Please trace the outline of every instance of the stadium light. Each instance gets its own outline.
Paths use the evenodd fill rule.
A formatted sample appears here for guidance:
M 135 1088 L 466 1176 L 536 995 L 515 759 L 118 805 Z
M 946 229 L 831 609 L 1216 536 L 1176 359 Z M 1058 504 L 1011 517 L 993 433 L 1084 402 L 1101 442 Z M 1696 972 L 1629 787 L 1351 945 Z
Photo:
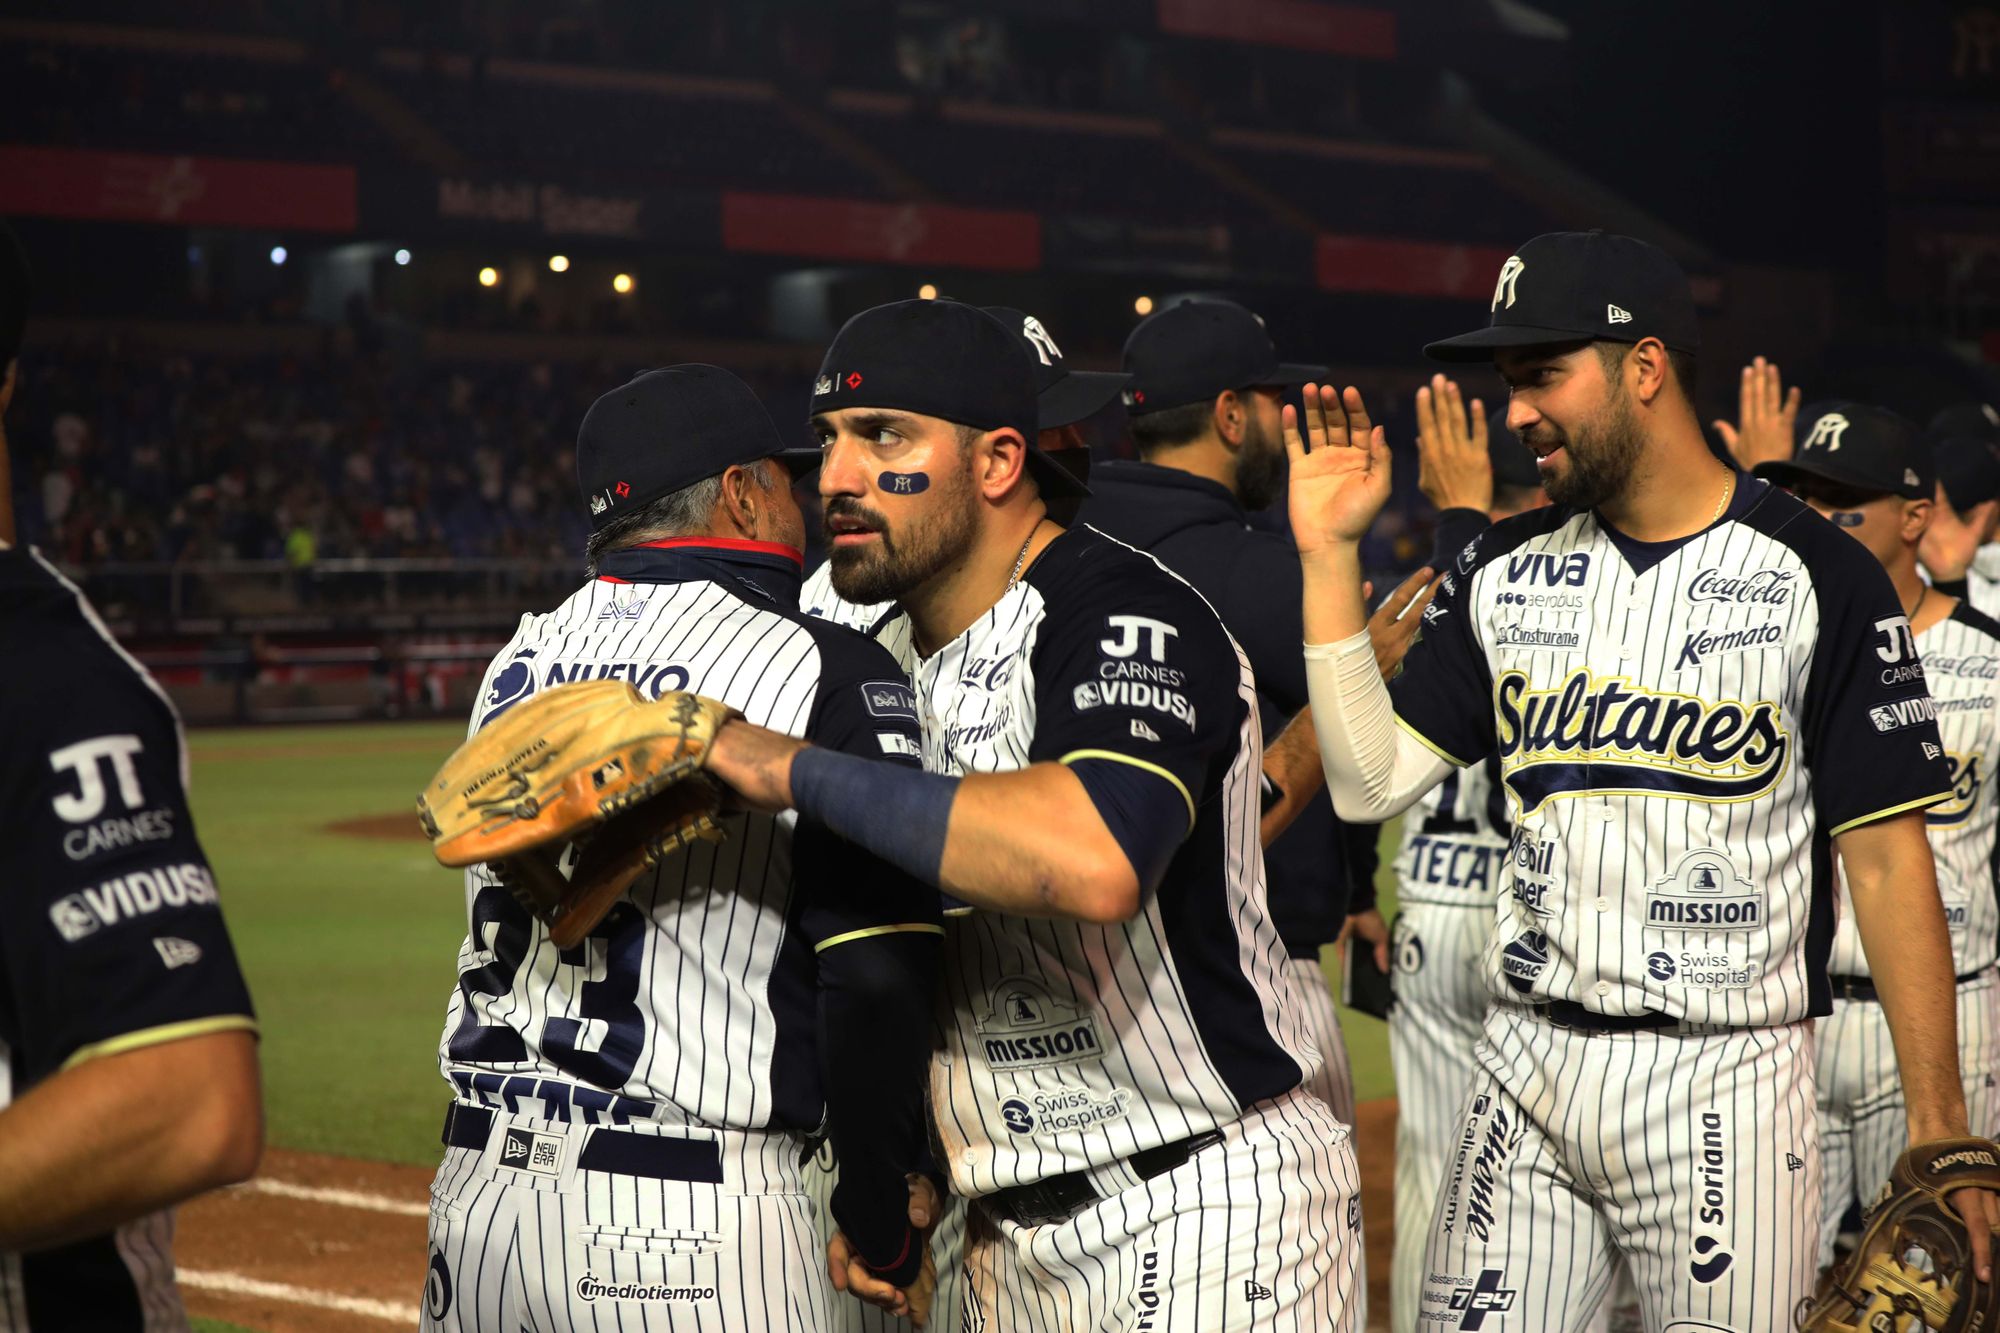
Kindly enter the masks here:
M 1135 313 L 1141 316 L 1149 315 L 1154 310 L 1154 301 L 1149 295 L 1140 295 L 1135 299 L 1133 306 Z
M 937 285 L 926 282 L 921 285 L 918 292 L 920 299 L 933 300 L 939 295 Z
M 272 248 L 269 253 L 270 262 L 276 266 L 281 266 L 287 261 L 288 251 L 284 246 L 280 245 Z
M 478 279 L 481 286 L 490 288 L 496 286 L 500 279 L 498 270 L 490 266 L 481 268 Z
M 564 273 L 569 269 L 570 262 L 567 256 L 560 254 L 550 256 L 548 263 L 549 270 L 556 273 Z
M 614 291 L 620 295 L 630 294 L 634 287 L 634 281 L 630 274 L 620 273 L 614 277 L 612 284 Z
M 408 249 L 399 249 L 393 254 L 394 262 L 399 266 L 407 266 L 411 261 L 412 255 Z

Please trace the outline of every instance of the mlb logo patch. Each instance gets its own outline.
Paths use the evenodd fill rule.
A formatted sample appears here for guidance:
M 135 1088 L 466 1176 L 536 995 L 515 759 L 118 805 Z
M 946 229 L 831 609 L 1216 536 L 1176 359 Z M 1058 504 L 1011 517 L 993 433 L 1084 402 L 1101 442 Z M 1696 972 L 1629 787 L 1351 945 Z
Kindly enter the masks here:
M 497 1164 L 505 1168 L 553 1177 L 560 1174 L 563 1142 L 559 1136 L 542 1134 L 509 1128 L 505 1132 Z

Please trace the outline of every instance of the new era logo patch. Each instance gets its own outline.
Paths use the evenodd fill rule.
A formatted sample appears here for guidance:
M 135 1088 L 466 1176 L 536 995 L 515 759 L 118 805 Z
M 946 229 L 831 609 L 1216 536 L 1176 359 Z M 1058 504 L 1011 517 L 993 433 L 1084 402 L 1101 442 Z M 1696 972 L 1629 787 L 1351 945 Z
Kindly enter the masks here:
M 153 943 L 167 969 L 172 970 L 198 962 L 202 956 L 202 951 L 198 945 L 177 937 L 156 937 Z
M 1632 322 L 1633 317 L 1629 312 L 1614 304 L 1608 304 L 1607 309 L 1607 323 L 1616 324 Z
M 1802 1169 L 1804 1165 L 1804 1160 L 1794 1153 L 1786 1152 L 1785 1157 L 1787 1172 L 1796 1172 Z
M 563 1140 L 559 1137 L 510 1128 L 506 1130 L 497 1165 L 511 1169 L 551 1176 L 559 1175 Z
M 1250 1302 L 1272 1299 L 1273 1294 L 1270 1288 L 1253 1280 L 1245 1279 L 1244 1284 L 1244 1300 Z

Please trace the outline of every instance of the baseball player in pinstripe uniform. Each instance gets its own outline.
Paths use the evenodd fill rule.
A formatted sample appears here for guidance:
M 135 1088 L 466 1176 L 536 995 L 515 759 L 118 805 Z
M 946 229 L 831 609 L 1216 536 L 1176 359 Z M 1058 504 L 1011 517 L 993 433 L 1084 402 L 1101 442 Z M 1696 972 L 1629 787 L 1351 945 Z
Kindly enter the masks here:
M 1255 682 L 1211 608 L 1153 560 L 1083 527 L 1066 531 L 1048 520 L 1041 493 L 1074 485 L 1031 445 L 1037 420 L 1033 374 L 1005 328 L 974 308 L 936 300 L 884 306 L 853 318 L 830 347 L 814 396 L 835 588 L 856 603 L 895 598 L 908 615 L 927 773 L 850 759 L 735 721 L 718 732 L 709 769 L 758 808 L 793 806 L 960 898 L 974 910 L 949 918 L 932 1102 L 955 1190 L 970 1199 L 966 1326 L 992 1330 L 1343 1329 L 1354 1327 L 1356 1176 L 1347 1130 L 1299 1085 L 1316 1063 L 1262 898 Z
M 1037 390 L 1038 449 L 1048 458 L 1048 465 L 1082 482 L 1088 475 L 1089 453 L 1080 424 L 1113 402 L 1130 377 L 1122 373 L 1070 370 L 1052 333 L 1037 318 L 1010 307 L 988 307 L 984 309 L 1014 335 L 1034 371 Z M 831 562 L 823 562 L 806 580 L 799 604 L 808 614 L 871 633 L 906 656 L 911 622 L 892 601 L 861 606 L 847 601 L 833 588 Z M 933 1307 L 949 1328 L 961 1302 L 966 1212 L 956 1196 L 947 1195 L 941 1202 L 928 1245 L 938 1281 Z M 849 1333 L 893 1333 L 909 1327 L 908 1321 L 878 1306 L 857 1301 L 835 1303 L 835 1325 Z M 825 1197 L 838 1177 L 830 1149 L 824 1147 L 807 1179 L 816 1196 Z
M 1939 494 L 1916 555 L 1933 586 L 1988 615 L 2000 614 L 2000 547 L 1991 540 L 2000 528 L 2000 441 L 1966 433 L 1940 433 L 1935 424 L 1928 437 L 1939 480 Z M 1947 430 L 1969 431 L 1972 427 L 1952 425 L 1966 414 L 1948 411 L 1939 415 Z M 1985 422 L 1976 407 L 1971 414 L 1973 422 Z
M 1497 757 L 1453 772 L 1420 799 L 1403 820 L 1396 862 L 1399 910 L 1392 927 L 1393 994 L 1388 1026 L 1398 1103 L 1394 1191 L 1397 1241 L 1390 1268 L 1391 1326 L 1401 1333 L 1414 1328 L 1430 1215 L 1453 1148 L 1460 1108 L 1473 1075 L 1472 1051 L 1481 1031 L 1489 997 L 1479 974 L 1479 960 L 1493 927 L 1494 902 L 1512 836 L 1504 789 L 1499 785 Z M 1480 421 L 1477 399 L 1468 418 L 1456 385 L 1439 376 L 1418 402 L 1420 464 L 1428 474 L 1438 453 L 1473 446 L 1491 450 L 1490 512 L 1445 511 L 1432 568 L 1449 569 L 1458 552 L 1489 524 L 1547 504 L 1533 456 L 1505 426 L 1504 412 L 1496 413 L 1480 441 L 1471 425 Z
M 1809 1019 L 1828 1012 L 1833 852 L 1838 851 L 1895 1041 L 1915 1139 L 1965 1134 L 1949 939 L 1921 811 L 1948 798 L 1950 779 L 1907 623 L 1881 566 L 1787 494 L 1731 470 L 1708 451 L 1686 393 L 1698 334 L 1686 279 L 1667 256 L 1640 241 L 1593 232 L 1538 236 L 1506 261 L 1495 288 L 1491 327 L 1429 348 L 1434 356 L 1495 358 L 1511 389 L 1509 425 L 1536 454 L 1553 506 L 1495 525 L 1457 560 L 1392 691 L 1381 687 L 1363 629 L 1356 546 L 1387 494 L 1387 450 L 1355 392 L 1306 391 L 1305 440 L 1293 430 L 1292 519 L 1307 572 L 1307 648 L 1319 742 L 1342 817 L 1376 819 L 1404 809 L 1450 771 L 1498 754 L 1515 830 L 1482 967 L 1493 995 L 1452 1159 L 1433 1215 L 1417 1328 L 1576 1330 L 1590 1317 L 1621 1254 L 1632 1267 L 1649 1331 L 1781 1329 L 1813 1286 L 1819 1249 L 1820 1177 Z M 1970 1190 L 1954 1198 L 1973 1225 L 1976 1267 L 1990 1273 L 1991 1196 Z
M 1800 418 L 1803 443 L 1791 461 L 1761 464 L 1755 474 L 1794 488 L 1802 500 L 1866 547 L 1887 570 L 1907 615 L 1923 677 L 1928 683 L 1952 780 L 1952 798 L 1925 811 L 1957 974 L 1960 1071 L 1972 1130 L 1990 1136 L 2000 1125 L 2000 1044 L 2000 901 L 1996 901 L 1996 839 L 2000 818 L 1991 779 L 2000 758 L 2000 623 L 1923 583 L 1915 551 L 1934 502 L 1934 459 L 1911 423 L 1885 410 L 1864 404 L 1832 402 L 1809 406 Z M 1825 1173 L 1821 1265 L 1830 1262 L 1839 1218 L 1854 1201 L 1866 1203 L 1907 1142 L 1906 1111 L 1888 1026 L 1844 885 L 1831 955 L 1832 1013 L 1817 1026 L 1820 1139 Z
M 923 1168 L 922 1075 L 940 929 L 936 892 L 807 820 L 750 813 L 729 817 L 725 842 L 696 844 L 647 873 L 579 947 L 563 952 L 482 866 L 467 874 L 469 927 L 439 1059 L 454 1094 L 433 1194 L 426 1329 L 828 1329 L 827 1262 L 800 1173 L 812 1136 L 828 1130 L 846 1169 L 832 1202 L 836 1268 L 879 1274 L 923 1298 L 922 1252 L 905 1175 Z M 760 723 L 915 772 L 920 751 L 914 698 L 896 665 L 878 645 L 797 612 L 803 526 L 776 431 L 746 385 L 714 366 L 681 366 L 645 374 L 597 401 L 578 434 L 578 478 L 593 517 L 591 581 L 552 613 L 528 616 L 485 675 L 473 731 L 545 686 L 585 679 L 625 679 L 644 696 L 685 689 L 723 700 Z

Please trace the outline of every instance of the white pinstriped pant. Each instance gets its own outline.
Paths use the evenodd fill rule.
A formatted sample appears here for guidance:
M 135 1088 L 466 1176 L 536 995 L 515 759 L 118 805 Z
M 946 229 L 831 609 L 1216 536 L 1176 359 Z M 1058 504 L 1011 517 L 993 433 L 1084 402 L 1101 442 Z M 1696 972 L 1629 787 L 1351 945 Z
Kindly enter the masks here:
M 1228 1333 L 1253 1328 L 1281 1333 L 1356 1333 L 1364 1277 L 1360 1266 L 1358 1176 L 1348 1132 L 1318 1098 L 1296 1091 L 1257 1105 L 1223 1130 L 1224 1140 L 1197 1153 L 1181 1166 L 1084 1209 L 1066 1221 L 1028 1228 L 996 1218 L 976 1203 L 968 1220 L 966 1333 Z
M 549 1333 L 604 1329 L 653 1333 L 822 1333 L 829 1325 L 825 1263 L 797 1162 L 801 1141 L 791 1136 L 635 1124 L 615 1127 L 625 1132 L 714 1139 L 721 1150 L 723 1184 L 701 1184 L 576 1169 L 576 1156 L 596 1126 L 570 1125 L 494 1110 L 494 1128 L 484 1151 L 448 1147 L 431 1189 L 429 1270 L 422 1329 L 468 1333 Z M 557 1138 L 563 1146 L 552 1175 L 498 1165 L 505 1127 Z
M 1816 1036 L 1820 1136 L 1825 1165 L 1824 1209 L 1819 1264 L 1829 1265 L 1841 1217 L 1851 1203 L 1870 1204 L 1908 1141 L 1907 1118 L 1901 1080 L 1887 1021 L 1878 1001 L 1835 999 L 1831 1015 L 1819 1021 Z M 1992 970 L 1958 988 L 1957 1014 L 1961 1073 L 1971 1134 L 1992 1136 L 2000 1124 L 2000 973 Z
M 1481 950 L 1492 932 L 1493 910 L 1490 904 L 1460 906 L 1412 902 L 1399 911 L 1390 931 L 1395 1002 L 1387 1025 L 1398 1100 L 1394 1188 L 1396 1237 L 1390 1273 L 1391 1328 L 1397 1333 L 1412 1333 L 1423 1279 L 1426 1242 L 1441 1183 L 1458 1136 L 1462 1108 L 1476 1068 L 1471 1054 L 1480 1036 L 1490 995 L 1477 969 Z
M 938 1278 L 927 1329 L 955 1333 L 959 1326 L 964 1286 L 965 1202 L 956 1195 L 947 1194 L 942 1198 L 943 1210 L 929 1240 L 929 1250 Z M 829 1295 L 832 1333 L 914 1333 L 915 1324 L 856 1298 L 836 1292 Z M 804 1170 L 807 1189 L 816 1202 L 821 1253 L 835 1228 L 830 1212 L 830 1200 L 839 1175 L 829 1145 L 825 1144 Z
M 1355 1099 L 1352 1071 L 1332 994 L 1326 975 L 1317 959 L 1290 959 L 1288 967 L 1302 1000 L 1310 1034 L 1322 1057 L 1318 1070 L 1305 1081 L 1304 1087 L 1331 1108 L 1340 1122 L 1351 1127 L 1355 1118 Z
M 1618 1254 L 1630 1264 L 1647 1333 L 1784 1329 L 1813 1288 L 1819 1246 L 1820 1174 L 1810 1024 L 1686 1034 L 1676 1030 L 1587 1035 L 1559 1028 L 1510 1005 L 1494 1006 L 1474 1056 L 1479 1065 L 1460 1122 L 1460 1135 L 1432 1222 L 1416 1328 L 1423 1330 L 1544 1330 L 1573 1333 L 1587 1326 L 1607 1287 Z

